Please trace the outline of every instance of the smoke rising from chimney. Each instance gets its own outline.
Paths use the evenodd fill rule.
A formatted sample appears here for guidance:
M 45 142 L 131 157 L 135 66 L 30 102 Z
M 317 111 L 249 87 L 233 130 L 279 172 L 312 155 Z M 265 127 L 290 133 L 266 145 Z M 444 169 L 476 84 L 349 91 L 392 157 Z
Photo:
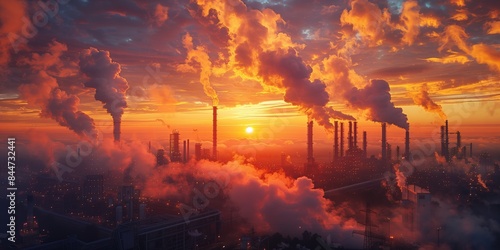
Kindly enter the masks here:
M 128 83 L 126 79 L 120 76 L 121 66 L 112 60 L 108 51 L 100 50 L 94 48 L 90 48 L 82 51 L 79 64 L 81 72 L 88 77 L 87 81 L 84 83 L 85 87 L 96 89 L 95 99 L 104 103 L 104 107 L 111 115 L 113 119 L 114 128 L 113 132 L 115 141 L 120 141 L 120 134 L 121 118 L 127 105 L 125 93 L 128 88 Z
M 210 80 L 211 75 L 213 70 L 211 61 L 205 47 L 201 46 L 194 48 L 193 41 L 191 36 L 188 32 L 183 38 L 182 42 L 184 47 L 187 51 L 187 57 L 184 64 L 177 65 L 177 70 L 183 72 L 190 72 L 197 71 L 193 65 L 195 63 L 199 64 L 200 70 L 200 81 L 203 86 L 204 92 L 206 95 L 212 99 L 212 106 L 218 106 L 219 102 L 218 96 L 215 90 L 212 86 Z
M 408 125 L 408 120 L 402 109 L 395 106 L 391 99 L 390 88 L 388 83 L 384 80 L 371 80 L 362 88 L 358 88 L 353 82 L 350 77 L 353 73 L 350 69 L 351 64 L 347 59 L 333 55 L 323 61 L 322 66 L 325 69 L 320 73 L 326 78 L 330 88 L 330 93 L 334 93 L 344 99 L 347 105 L 352 108 L 365 111 L 367 119 L 377 122 L 384 122 L 395 125 L 401 128 L 406 129 Z
M 428 111 L 437 113 L 443 120 L 446 119 L 446 115 L 443 111 L 441 105 L 435 103 L 430 97 L 428 91 L 428 87 L 426 83 L 423 83 L 418 92 L 412 93 L 410 94 L 415 104 L 422 106 L 424 109 Z
M 65 65 L 61 60 L 61 56 L 67 51 L 67 46 L 54 40 L 48 47 L 48 52 L 43 54 L 33 53 L 30 58 L 20 58 L 20 64 L 29 66 L 32 72 L 24 78 L 29 82 L 18 87 L 21 97 L 27 101 L 29 105 L 41 107 L 40 116 L 53 119 L 61 125 L 70 129 L 80 136 L 88 137 L 92 139 L 96 134 L 94 121 L 91 117 L 79 110 L 80 99 L 76 95 L 70 94 L 60 89 L 57 79 L 55 78 Z

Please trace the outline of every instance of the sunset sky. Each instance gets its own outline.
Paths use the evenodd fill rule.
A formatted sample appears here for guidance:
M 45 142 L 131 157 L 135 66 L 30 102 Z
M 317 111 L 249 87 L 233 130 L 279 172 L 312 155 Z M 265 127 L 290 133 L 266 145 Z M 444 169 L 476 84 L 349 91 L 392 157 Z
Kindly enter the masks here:
M 315 139 L 326 155 L 332 144 L 331 125 L 334 120 L 358 120 L 360 131 L 367 130 L 372 154 L 377 155 L 380 138 L 380 122 L 389 122 L 388 140 L 395 145 L 403 145 L 404 130 L 409 122 L 412 138 L 431 138 L 447 117 L 452 131 L 461 130 L 464 143 L 475 142 L 480 150 L 500 146 L 499 121 L 500 89 L 500 5 L 497 0 L 474 1 L 470 0 L 344 0 L 340 1 L 262 0 L 188 0 L 165 1 L 114 0 L 110 1 L 73 0 L 44 5 L 36 1 L 0 1 L 0 117 L 1 135 L 21 136 L 31 129 L 48 135 L 55 140 L 78 140 L 85 123 L 111 135 L 112 117 L 101 100 L 93 98 L 101 78 L 122 89 L 110 89 L 117 99 L 123 92 L 122 109 L 122 140 L 150 140 L 165 146 L 171 129 L 179 129 L 183 140 L 202 141 L 207 148 L 211 140 L 212 104 L 219 106 L 219 138 L 222 149 L 251 141 L 278 150 L 285 144 L 305 155 L 306 123 L 309 117 L 315 121 Z M 245 133 L 248 126 L 254 129 L 253 133 Z M 418 142 L 412 140 L 412 149 Z

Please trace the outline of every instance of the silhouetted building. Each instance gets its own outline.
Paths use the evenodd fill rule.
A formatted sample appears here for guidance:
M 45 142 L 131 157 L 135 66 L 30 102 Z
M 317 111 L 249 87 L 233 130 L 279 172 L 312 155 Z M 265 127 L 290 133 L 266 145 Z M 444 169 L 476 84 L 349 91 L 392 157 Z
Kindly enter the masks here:
M 83 196 L 88 199 L 90 198 L 95 199 L 100 198 L 103 194 L 103 185 L 104 179 L 103 175 L 87 175 L 84 181 L 83 186 Z
M 198 161 L 202 159 L 202 147 L 201 149 L 202 144 L 200 143 L 195 143 L 195 159 Z
M 179 146 L 180 140 L 180 135 L 178 131 L 174 129 L 172 134 L 170 134 L 170 161 L 173 162 L 181 162 L 182 158 L 181 159 L 182 156 L 180 150 L 180 144 Z
M 157 162 L 157 166 L 160 166 L 168 164 L 168 161 L 166 157 L 165 156 L 165 150 L 163 149 L 158 149 L 156 157 Z

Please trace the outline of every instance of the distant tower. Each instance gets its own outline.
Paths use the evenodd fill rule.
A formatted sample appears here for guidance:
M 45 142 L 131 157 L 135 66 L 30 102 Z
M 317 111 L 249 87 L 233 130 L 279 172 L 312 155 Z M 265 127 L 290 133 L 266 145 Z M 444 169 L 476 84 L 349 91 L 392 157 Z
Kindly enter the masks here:
M 409 128 L 408 128 L 405 133 L 405 160 L 409 162 L 411 161 L 410 148 L 410 141 Z
M 387 144 L 386 135 L 386 123 L 382 123 L 382 144 L 381 142 L 382 146 L 381 159 L 385 162 L 387 158 L 386 148 Z
M 173 132 L 174 133 L 170 134 L 170 158 L 171 162 L 181 162 L 181 155 L 179 142 L 180 136 L 179 132 L 177 130 L 173 130 Z
M 441 126 L 440 128 L 441 134 L 440 133 L 441 143 L 441 156 L 445 156 L 446 155 L 445 150 L 446 152 L 445 141 L 445 126 Z
M 339 147 L 338 128 L 338 121 L 334 121 L 334 161 L 337 160 L 338 160 L 339 154 Z
M 340 157 L 343 157 L 344 155 L 344 123 L 341 123 L 340 126 Z
M 316 165 L 315 160 L 313 156 L 313 121 L 308 121 L 307 126 L 307 163 L 304 164 L 305 170 L 305 174 L 308 175 L 313 175 L 315 168 L 316 170 Z
M 363 131 L 363 152 L 364 158 L 367 158 L 367 132 L 365 131 Z
M 349 121 L 348 136 L 348 151 L 351 151 L 352 149 L 353 144 L 352 127 L 352 123 L 353 122 Z
M 183 153 L 182 155 L 183 159 L 183 163 L 186 163 L 187 161 L 187 143 L 185 139 L 183 142 Z
M 396 146 L 396 160 L 399 161 L 400 159 L 400 147 L 398 146 Z
M 217 161 L 218 157 L 217 148 L 217 106 L 213 106 L 213 148 L 212 157 L 214 161 Z
M 188 138 L 187 141 L 187 154 L 186 152 L 187 156 L 187 161 L 191 160 L 190 159 L 190 142 Z
M 354 129 L 353 134 L 353 148 L 356 149 L 357 149 L 357 121 L 354 121 L 353 127 L 354 125 L 353 131 Z
M 446 120 L 445 123 L 445 155 L 446 161 L 450 161 L 449 152 L 449 135 L 448 124 L 448 120 Z
M 202 144 L 200 143 L 195 143 L 195 159 L 198 161 L 202 159 L 202 147 L 201 149 Z
M 167 165 L 166 164 L 168 163 L 166 158 L 165 155 L 165 150 L 163 149 L 158 149 L 157 151 L 156 158 L 157 162 L 157 166 Z
M 313 152 L 313 121 L 309 121 L 311 122 L 308 122 L 307 143 L 307 160 L 308 164 L 313 164 L 315 160 L 314 161 Z

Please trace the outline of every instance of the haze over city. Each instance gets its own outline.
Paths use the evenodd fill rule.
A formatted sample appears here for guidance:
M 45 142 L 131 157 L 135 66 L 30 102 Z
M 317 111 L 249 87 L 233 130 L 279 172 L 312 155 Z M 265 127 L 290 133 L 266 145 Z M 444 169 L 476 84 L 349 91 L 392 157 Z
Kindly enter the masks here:
M 439 0 L 350 0 L 334 1 L 194 0 L 160 1 L 24 0 L 0 2 L 0 136 L 8 143 L 0 152 L 8 158 L 8 176 L 0 181 L 7 189 L 6 205 L 15 190 L 16 226 L 1 238 L 3 246 L 33 249 L 68 249 L 69 244 L 81 249 L 264 249 L 494 249 L 500 245 L 499 204 L 500 159 L 499 108 L 500 52 L 500 5 L 497 1 Z

